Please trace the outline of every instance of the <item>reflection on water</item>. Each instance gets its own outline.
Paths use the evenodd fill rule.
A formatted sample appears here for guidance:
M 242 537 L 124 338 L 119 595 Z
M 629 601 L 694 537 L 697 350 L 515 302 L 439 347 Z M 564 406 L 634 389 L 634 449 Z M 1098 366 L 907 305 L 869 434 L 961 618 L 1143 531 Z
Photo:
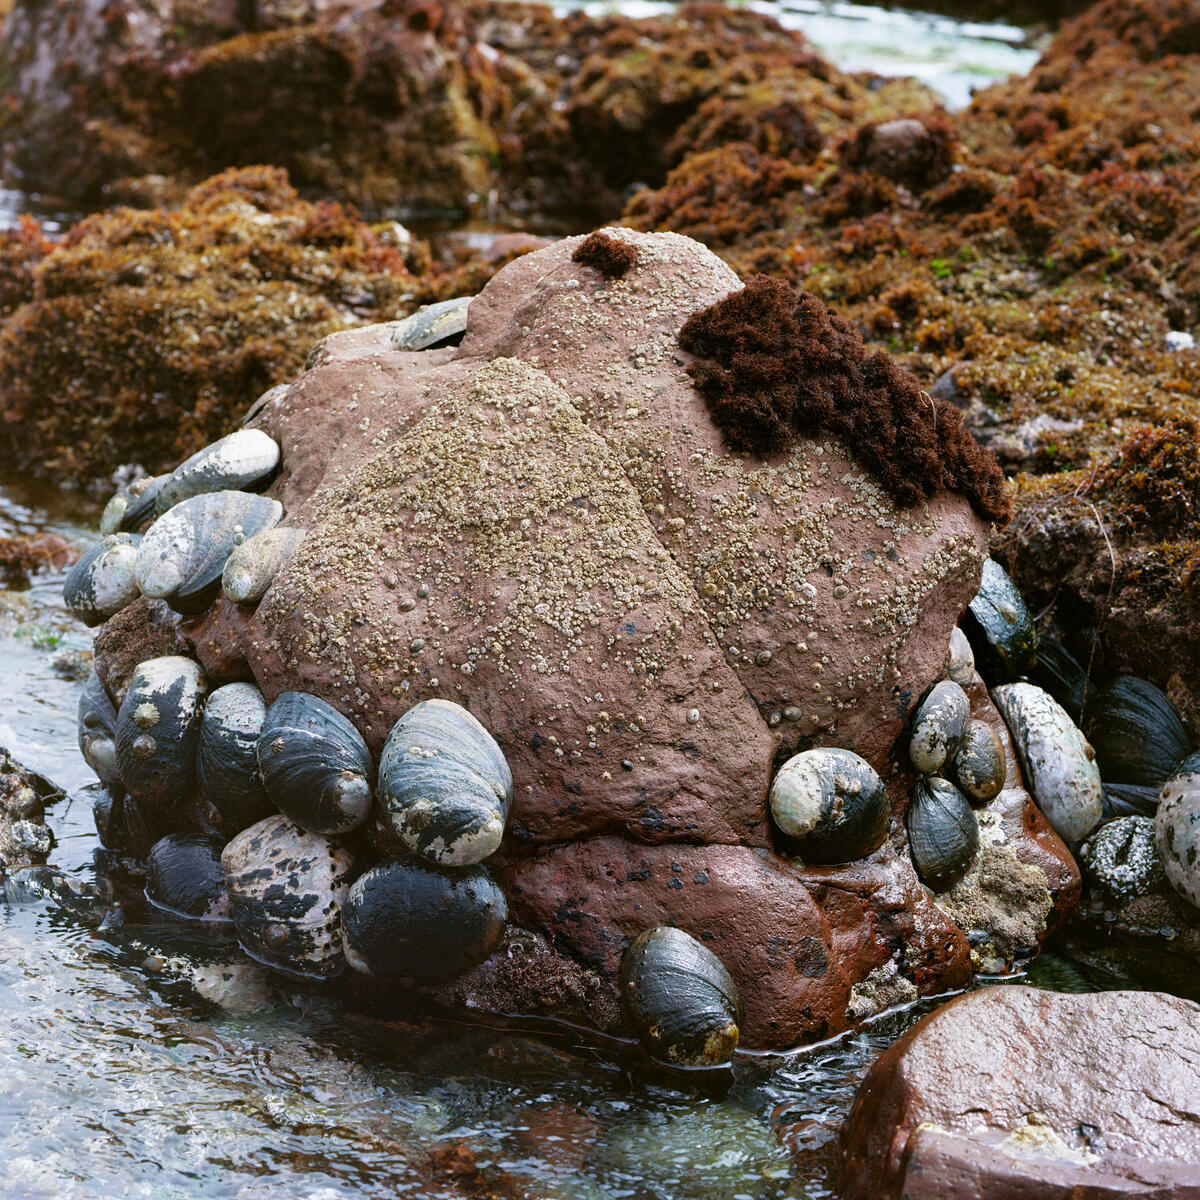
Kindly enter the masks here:
M 316 992 L 274 979 L 239 956 L 235 947 L 185 932 L 145 906 L 128 880 L 110 898 L 85 788 L 93 779 L 74 745 L 78 684 L 54 666 L 60 654 L 89 650 L 91 637 L 60 605 L 61 575 L 41 575 L 0 592 L 0 745 L 67 792 L 48 817 L 58 839 L 51 873 L 9 876 L 0 895 L 0 1196 L 100 1200 L 117 1197 L 336 1200 L 341 1197 L 519 1197 L 525 1200 L 756 1200 L 829 1196 L 825 1165 L 840 1121 L 870 1063 L 932 1003 L 884 1018 L 854 1035 L 789 1058 L 745 1056 L 724 1094 L 706 1094 L 641 1072 L 567 1036 L 498 1030 L 429 1019 L 401 1009 L 387 1026 L 346 1012 Z M 968 88 L 1032 62 L 1017 30 L 813 0 L 765 5 L 845 68 L 917 74 L 956 103 L 965 103 Z M 53 529 L 82 546 L 98 514 L 82 498 L 49 491 L 20 494 L 0 490 L 0 536 Z M 37 201 L 0 190 L 0 229 Z M 639 0 L 623 0 L 620 12 L 653 11 Z M 42 211 L 52 232 L 68 219 Z

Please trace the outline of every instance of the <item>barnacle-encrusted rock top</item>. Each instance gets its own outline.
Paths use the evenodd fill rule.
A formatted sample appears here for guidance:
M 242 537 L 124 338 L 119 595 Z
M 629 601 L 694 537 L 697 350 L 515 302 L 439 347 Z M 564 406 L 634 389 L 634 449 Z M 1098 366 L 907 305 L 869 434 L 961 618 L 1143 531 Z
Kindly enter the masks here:
M 463 344 L 414 352 L 393 349 L 388 325 L 339 334 L 319 344 L 304 375 L 254 417 L 283 447 L 283 470 L 273 489 L 291 525 L 309 530 L 253 614 L 222 601 L 186 635 L 216 680 L 252 673 L 269 699 L 288 688 L 320 695 L 352 719 L 376 754 L 399 714 L 433 696 L 465 704 L 502 745 L 515 781 L 510 833 L 495 861 L 517 919 L 610 979 L 621 950 L 646 924 L 677 924 L 718 952 L 747 996 L 746 1044 L 784 1045 L 846 1027 L 853 1019 L 851 991 L 894 958 L 922 992 L 960 985 L 970 973 L 965 935 L 924 896 L 903 850 L 902 822 L 875 856 L 846 868 L 802 869 L 770 853 L 767 793 L 774 763 L 812 744 L 853 748 L 887 775 L 887 759 L 912 699 L 941 674 L 951 626 L 977 588 L 987 528 L 963 497 L 945 492 L 902 510 L 833 438 L 802 438 L 764 458 L 731 451 L 692 385 L 678 337 L 685 320 L 739 287 L 737 276 L 694 240 L 611 229 L 635 260 L 619 278 L 572 258 L 582 239 L 569 238 L 506 266 L 472 303 Z

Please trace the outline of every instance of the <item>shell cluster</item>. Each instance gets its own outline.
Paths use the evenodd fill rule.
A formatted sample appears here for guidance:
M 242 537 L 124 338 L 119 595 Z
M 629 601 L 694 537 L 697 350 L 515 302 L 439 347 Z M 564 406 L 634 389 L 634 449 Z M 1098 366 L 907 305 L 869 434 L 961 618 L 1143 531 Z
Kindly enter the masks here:
M 114 853 L 143 864 L 148 902 L 175 918 L 230 925 L 247 954 L 285 974 L 323 981 L 347 970 L 423 984 L 451 978 L 486 958 L 497 945 L 508 919 L 507 901 L 484 861 L 500 847 L 513 801 L 513 781 L 505 756 L 487 730 L 463 707 L 439 699 L 416 705 L 397 720 L 378 765 L 353 722 L 320 697 L 292 690 L 268 700 L 251 681 L 213 687 L 200 663 L 173 654 L 140 662 L 117 698 L 93 671 L 79 698 L 79 749 L 105 785 L 95 794 L 94 813 L 101 840 Z M 255 605 L 302 541 L 305 531 L 281 526 L 282 506 L 261 492 L 280 467 L 280 446 L 261 430 L 244 428 L 201 451 L 169 474 L 132 484 L 113 497 L 103 515 L 106 536 L 82 558 L 65 581 L 66 602 L 86 622 L 98 625 L 141 595 L 162 600 L 182 616 L 203 612 L 221 591 L 236 604 Z M 419 316 L 426 336 L 455 337 L 465 319 L 466 303 Z
M 280 523 L 284 511 L 278 502 L 255 493 L 271 481 L 280 463 L 280 447 L 269 435 L 258 429 L 241 429 L 198 452 L 170 474 L 136 481 L 112 496 L 101 518 L 102 541 L 89 549 L 69 572 L 63 588 L 64 602 L 86 625 L 99 625 L 143 595 L 164 600 L 181 615 L 204 612 L 221 589 L 226 565 L 234 551 L 242 549 L 232 585 L 237 592 L 261 597 L 288 554 L 279 555 L 281 543 L 294 548 L 303 532 L 245 551 L 243 545 Z
M 908 761 L 921 777 L 913 788 L 905 820 L 911 858 L 919 879 L 935 893 L 948 892 L 967 874 L 976 859 L 980 835 L 973 804 L 986 804 L 1002 791 L 1007 778 L 1004 753 L 995 731 L 985 722 L 971 718 L 971 702 L 965 688 L 975 677 L 975 654 L 963 631 L 956 626 L 951 635 L 945 666 L 947 678 L 932 685 L 918 701 L 906 729 Z
M 999 565 L 987 560 L 979 594 L 963 621 L 975 656 L 1000 683 L 991 694 L 1010 731 L 1029 791 L 1046 819 L 1063 840 L 1076 850 L 1087 886 L 1106 903 L 1122 904 L 1169 884 L 1182 897 L 1200 908 L 1200 756 L 1176 707 L 1166 693 L 1151 682 L 1132 675 L 1102 676 L 1103 652 L 1095 632 L 1082 631 L 1080 659 L 1055 638 L 1038 636 L 1017 588 Z M 954 761 L 958 784 L 969 794 L 980 779 L 971 738 L 967 738 Z M 947 664 L 957 658 L 952 647 Z

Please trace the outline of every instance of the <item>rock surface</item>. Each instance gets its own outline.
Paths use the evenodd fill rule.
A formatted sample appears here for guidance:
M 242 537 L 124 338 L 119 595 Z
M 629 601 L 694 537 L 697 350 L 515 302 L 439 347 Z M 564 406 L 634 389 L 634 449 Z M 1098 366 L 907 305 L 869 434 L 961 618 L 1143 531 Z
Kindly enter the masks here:
M 842 1200 L 939 1197 L 943 1200 L 1037 1198 L 1153 1196 L 1179 1200 L 1200 1195 L 1200 1005 L 1156 993 L 1121 992 L 1069 995 L 1003 986 L 970 994 L 951 1002 L 915 1026 L 881 1057 L 862 1085 L 843 1135 Z

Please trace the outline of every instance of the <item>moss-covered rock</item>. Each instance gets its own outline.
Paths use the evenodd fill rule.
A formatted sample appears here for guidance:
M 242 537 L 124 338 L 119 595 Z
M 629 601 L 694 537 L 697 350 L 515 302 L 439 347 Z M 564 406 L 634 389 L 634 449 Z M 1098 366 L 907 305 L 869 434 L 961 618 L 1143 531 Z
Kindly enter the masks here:
M 0 435 L 11 462 L 31 473 L 85 479 L 134 461 L 155 473 L 234 427 L 248 405 L 268 387 L 296 373 L 315 339 L 353 323 L 397 315 L 408 302 L 415 285 L 401 252 L 338 204 L 302 202 L 279 169 L 254 168 L 219 176 L 192 191 L 178 211 L 120 209 L 82 221 L 51 249 L 36 247 L 27 285 L 10 287 L 17 305 L 0 328 Z M 29 226 L 14 245 L 18 251 L 37 240 Z

